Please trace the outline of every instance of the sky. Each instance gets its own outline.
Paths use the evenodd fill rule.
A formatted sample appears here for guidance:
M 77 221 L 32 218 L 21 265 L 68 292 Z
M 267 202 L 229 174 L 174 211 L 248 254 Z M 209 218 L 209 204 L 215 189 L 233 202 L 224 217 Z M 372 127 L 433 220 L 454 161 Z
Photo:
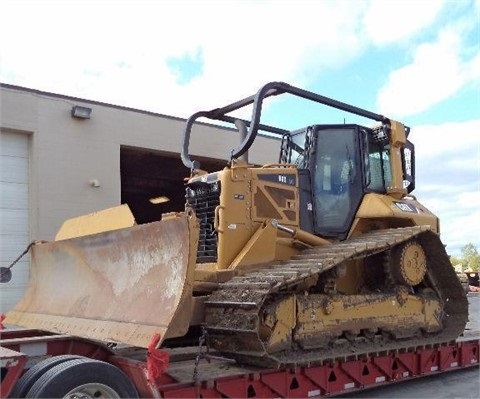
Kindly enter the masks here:
M 472 242 L 480 252 L 480 0 L 421 0 L 213 1 L 163 1 L 81 0 L 46 1 L 0 0 L 0 82 L 185 118 L 198 111 L 216 108 L 253 94 L 264 84 L 271 81 L 282 81 L 398 120 L 411 128 L 410 140 L 416 145 L 416 188 L 413 194 L 441 219 L 441 237 L 450 255 L 459 255 L 463 246 Z M 271 123 L 277 121 L 290 130 L 313 123 L 331 123 L 356 122 L 349 114 L 337 113 L 289 99 L 277 99 L 265 108 L 262 120 Z

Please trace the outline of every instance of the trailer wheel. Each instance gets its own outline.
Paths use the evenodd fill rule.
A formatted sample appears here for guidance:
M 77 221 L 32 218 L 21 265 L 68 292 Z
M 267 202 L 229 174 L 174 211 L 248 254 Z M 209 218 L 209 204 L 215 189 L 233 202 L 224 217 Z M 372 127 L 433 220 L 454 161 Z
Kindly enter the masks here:
M 36 364 L 26 371 L 24 375 L 18 380 L 12 391 L 10 395 L 13 398 L 24 398 L 36 381 L 45 373 L 50 369 L 61 363 L 71 360 L 78 359 L 82 356 L 72 355 L 62 355 L 60 356 L 55 356 L 44 360 Z
M 92 398 L 138 398 L 138 394 L 133 384 L 121 370 L 111 364 L 86 358 L 82 358 L 64 362 L 55 366 L 42 375 L 33 385 L 26 396 L 28 398 L 81 398 L 85 399 Z

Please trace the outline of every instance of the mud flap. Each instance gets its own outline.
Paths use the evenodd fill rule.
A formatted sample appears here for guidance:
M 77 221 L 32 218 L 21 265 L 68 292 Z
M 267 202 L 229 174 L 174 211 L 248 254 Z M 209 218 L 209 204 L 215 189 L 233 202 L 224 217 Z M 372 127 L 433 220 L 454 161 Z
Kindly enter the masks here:
M 190 214 L 175 214 L 165 220 L 97 234 L 35 245 L 32 249 L 30 279 L 25 296 L 8 314 L 4 323 L 68 334 L 110 342 L 118 342 L 147 348 L 154 334 L 160 333 L 161 337 L 183 335 L 189 327 L 193 281 L 198 234 L 197 218 Z

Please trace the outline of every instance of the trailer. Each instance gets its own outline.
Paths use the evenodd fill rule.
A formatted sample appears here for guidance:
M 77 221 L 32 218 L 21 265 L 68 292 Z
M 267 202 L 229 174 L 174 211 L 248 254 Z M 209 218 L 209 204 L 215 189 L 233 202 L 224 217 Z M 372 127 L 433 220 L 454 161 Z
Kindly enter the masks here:
M 86 398 L 111 397 L 180 398 L 304 398 L 333 396 L 467 368 L 479 366 L 480 335 L 468 335 L 450 343 L 383 351 L 334 359 L 318 364 L 277 369 L 264 369 L 240 365 L 211 351 L 201 343 L 198 347 L 187 347 L 172 349 L 155 349 L 155 341 L 148 350 L 134 347 L 112 345 L 68 335 L 53 334 L 44 331 L 28 329 L 4 329 L 1 333 L 0 357 L 1 365 L 1 398 L 16 397 L 82 397 Z
M 185 182 L 185 206 L 150 223 L 137 223 L 127 204 L 66 220 L 52 242 L 33 241 L 20 257 L 31 251 L 30 281 L 23 298 L 7 313 L 0 343 L 1 397 L 53 398 L 151 397 L 172 398 L 279 398 L 333 396 L 460 369 L 478 367 L 480 335 L 467 326 L 469 302 L 440 239 L 439 219 L 411 194 L 415 187 L 414 146 L 408 139 L 410 127 L 384 116 L 280 82 L 269 82 L 254 95 L 213 110 L 196 112 L 185 123 L 181 158 L 190 175 Z M 291 130 L 260 122 L 263 100 L 283 93 L 373 121 L 375 125 L 316 123 Z M 223 169 L 204 171 L 188 151 L 192 129 L 200 117 L 235 126 L 241 139 L 239 147 L 230 150 Z M 278 146 L 270 162 L 260 165 L 249 164 L 248 153 L 260 131 L 278 137 Z M 9 282 L 16 259 L 9 267 L 0 267 L 0 282 Z M 252 106 L 251 120 L 238 119 L 230 113 Z

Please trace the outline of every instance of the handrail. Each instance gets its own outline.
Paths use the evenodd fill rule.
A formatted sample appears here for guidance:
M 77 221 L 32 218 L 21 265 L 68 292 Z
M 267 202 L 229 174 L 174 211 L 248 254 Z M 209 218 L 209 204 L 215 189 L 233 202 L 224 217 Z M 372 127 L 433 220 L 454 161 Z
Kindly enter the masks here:
M 261 87 L 256 94 L 235 102 L 223 107 L 214 109 L 210 111 L 201 111 L 194 114 L 187 120 L 184 131 L 181 158 L 184 165 L 192 170 L 197 170 L 200 166 L 199 161 L 194 161 L 190 158 L 189 151 L 189 145 L 191 130 L 194 122 L 201 117 L 213 120 L 219 120 L 235 124 L 240 132 L 248 126 L 248 131 L 243 135 L 244 139 L 239 146 L 231 150 L 229 158 L 234 159 L 238 158 L 248 151 L 255 139 L 259 129 L 281 135 L 287 131 L 276 127 L 260 124 L 260 122 L 263 100 L 271 96 L 287 93 L 309 100 L 367 118 L 381 122 L 384 124 L 389 124 L 389 119 L 383 116 L 358 107 L 354 106 L 281 82 L 270 82 Z M 226 114 L 244 107 L 253 103 L 252 117 L 250 121 L 239 120 Z

